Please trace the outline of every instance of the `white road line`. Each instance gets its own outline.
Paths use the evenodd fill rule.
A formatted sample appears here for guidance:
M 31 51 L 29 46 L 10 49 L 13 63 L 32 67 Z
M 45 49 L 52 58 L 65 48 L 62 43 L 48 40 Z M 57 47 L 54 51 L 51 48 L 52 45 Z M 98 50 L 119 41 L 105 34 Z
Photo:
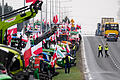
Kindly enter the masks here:
M 92 79 L 88 66 L 86 56 L 85 51 L 84 40 L 82 35 L 82 47 L 83 59 L 85 70 L 84 74 L 85 73 L 89 74 L 88 75 L 89 80 L 93 80 Z M 87 75 L 84 76 L 87 77 Z
M 117 69 L 118 68 L 120 71 L 120 66 L 117 65 L 111 55 L 111 54 L 109 54 L 110 57 Z M 103 44 L 105 44 L 103 40 L 104 39 L 101 40 Z M 111 51 L 109 51 L 110 53 L 111 53 Z M 108 46 L 111 48 L 109 45 Z

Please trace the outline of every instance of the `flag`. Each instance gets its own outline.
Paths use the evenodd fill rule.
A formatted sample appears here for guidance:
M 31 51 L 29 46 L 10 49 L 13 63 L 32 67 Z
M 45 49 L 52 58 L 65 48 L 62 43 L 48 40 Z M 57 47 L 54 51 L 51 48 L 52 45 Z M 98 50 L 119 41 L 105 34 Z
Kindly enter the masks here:
M 56 24 L 55 22 L 56 25 L 58 21 L 58 16 L 56 14 L 56 22 L 55 20 Z
M 14 25 L 12 26 L 11 27 L 7 29 L 7 35 L 10 35 L 13 30 L 13 34 L 17 33 L 17 25 Z
M 56 34 L 54 32 L 53 39 L 55 42 L 56 40 Z
M 12 37 L 13 32 L 13 30 L 7 38 L 8 40 L 8 45 L 10 45 Z
M 7 29 L 7 36 L 8 44 L 9 46 L 12 38 L 12 34 L 18 33 L 17 32 L 17 25 L 15 25 L 11 26 L 11 27 Z
M 50 36 L 51 43 L 52 41 L 53 43 L 54 38 L 53 40 L 53 36 Z
M 70 53 L 70 49 L 67 43 L 66 48 L 67 53 Z
M 39 33 L 35 33 L 33 36 L 34 39 L 38 38 L 40 36 Z
M 53 18 L 53 22 L 56 23 L 55 20 L 55 15 Z
M 62 49 L 65 50 L 66 50 L 63 44 Z
M 57 37 L 59 37 L 59 29 L 58 27 L 57 33 Z
M 26 35 L 24 34 L 22 37 L 22 41 L 27 42 L 28 42 L 28 39 Z
M 52 61 L 51 64 L 53 68 L 54 64 L 56 64 L 57 58 L 57 42 L 56 44 L 56 49 L 54 55 L 52 57 Z
M 26 0 L 26 3 L 32 2 L 36 1 L 35 2 L 38 0 Z
M 30 39 L 29 39 L 24 50 L 26 50 L 24 52 L 24 56 L 25 66 L 26 68 L 29 64 L 29 58 L 32 56 L 31 49 Z
M 28 25 L 27 28 L 27 30 L 30 30 L 31 29 L 31 25 Z
M 64 58 L 65 56 L 63 52 L 61 52 L 62 48 L 58 45 L 57 46 L 57 56 L 61 58 Z
M 42 53 L 43 49 L 42 51 L 42 42 L 41 42 L 36 45 L 32 47 L 32 53 L 36 55 Z
M 79 26 L 79 29 L 81 29 L 81 26 Z
M 42 42 L 43 42 L 44 45 L 46 42 L 46 40 L 44 38 Z

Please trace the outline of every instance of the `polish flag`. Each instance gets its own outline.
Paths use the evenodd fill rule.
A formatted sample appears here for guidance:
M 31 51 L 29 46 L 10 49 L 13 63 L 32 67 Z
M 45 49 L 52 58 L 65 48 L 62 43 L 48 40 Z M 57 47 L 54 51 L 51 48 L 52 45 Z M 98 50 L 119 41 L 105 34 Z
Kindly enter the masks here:
M 64 50 L 66 50 L 64 46 L 64 44 L 62 48 Z
M 43 42 L 44 45 L 46 42 L 46 40 L 44 38 L 42 42 Z
M 8 42 L 8 45 L 10 45 L 12 37 L 13 32 L 13 30 L 7 38 Z
M 50 40 L 53 41 L 53 36 L 52 37 L 51 35 Z
M 67 53 L 70 53 L 70 49 L 67 43 L 66 47 Z
M 56 40 L 56 34 L 54 32 L 53 39 L 55 42 Z
M 51 64 L 53 68 L 54 64 L 56 64 L 57 58 L 57 42 L 56 44 L 56 49 L 54 54 L 52 58 L 52 61 Z
M 56 16 L 56 24 L 58 21 L 58 16 L 56 14 L 55 18 Z
M 26 0 L 26 4 L 27 3 L 33 2 L 33 4 L 38 0 Z
M 15 26 L 11 26 L 11 27 L 7 29 L 7 35 L 10 35 L 13 30 L 13 34 L 17 33 L 17 25 L 13 25 Z
M 39 54 L 43 52 L 42 47 L 42 42 L 39 43 L 33 47 L 32 46 L 32 50 L 33 56 L 35 53 L 35 55 Z
M 33 36 L 34 39 L 38 38 L 39 34 L 38 36 L 38 33 L 35 33 Z
M 29 58 L 32 56 L 31 49 L 30 39 L 29 39 L 24 50 L 26 50 L 24 52 L 24 56 L 25 66 L 26 68 L 29 64 Z
M 28 25 L 27 28 L 27 30 L 30 30 L 31 29 L 31 25 Z
M 28 42 L 28 39 L 26 35 L 24 34 L 22 38 L 22 41 L 27 42 Z

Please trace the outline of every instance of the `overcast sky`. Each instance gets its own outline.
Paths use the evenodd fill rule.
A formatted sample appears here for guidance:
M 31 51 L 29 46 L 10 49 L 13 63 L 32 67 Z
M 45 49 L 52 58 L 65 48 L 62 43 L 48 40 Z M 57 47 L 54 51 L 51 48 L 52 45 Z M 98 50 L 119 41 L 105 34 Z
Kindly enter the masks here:
M 64 9 L 64 11 L 73 11 L 68 13 L 70 14 L 67 13 L 66 15 L 68 15 L 76 21 L 74 22 L 81 24 L 82 26 L 83 32 L 92 33 L 96 32 L 95 31 L 97 22 L 100 22 L 102 17 L 114 17 L 117 21 L 117 13 L 120 6 L 118 6 L 118 0 L 72 0 L 72 3 L 71 1 L 70 3 L 71 0 L 61 0 L 61 7 L 73 7 L 71 8 L 67 8 L 65 9 L 61 8 L 61 13 Z M 9 3 L 7 4 L 13 6 L 14 9 L 17 9 L 24 6 L 24 0 L 6 0 L 4 1 Z M 45 5 L 45 1 L 47 0 L 43 0 L 44 2 L 44 7 Z M 49 18 L 49 14 L 48 15 L 48 20 Z M 45 17 L 45 13 L 44 16 L 42 17 Z M 1 3 L 2 0 L 0 0 Z M 37 17 L 40 18 L 40 16 Z M 28 5 L 30 4 L 25 4 Z M 49 10 L 47 11 L 49 12 Z M 65 1 L 67 2 L 64 2 Z M 48 3 L 49 5 L 49 2 Z

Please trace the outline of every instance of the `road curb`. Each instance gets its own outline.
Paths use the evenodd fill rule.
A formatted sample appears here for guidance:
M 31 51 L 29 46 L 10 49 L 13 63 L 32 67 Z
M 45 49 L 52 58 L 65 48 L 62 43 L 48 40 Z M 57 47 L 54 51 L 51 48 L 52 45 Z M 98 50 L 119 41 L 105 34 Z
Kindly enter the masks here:
M 88 67 L 87 62 L 85 51 L 84 40 L 83 36 L 82 35 L 81 48 L 81 52 L 83 65 L 84 69 L 83 68 L 84 72 L 85 80 L 92 80 L 92 78 Z

